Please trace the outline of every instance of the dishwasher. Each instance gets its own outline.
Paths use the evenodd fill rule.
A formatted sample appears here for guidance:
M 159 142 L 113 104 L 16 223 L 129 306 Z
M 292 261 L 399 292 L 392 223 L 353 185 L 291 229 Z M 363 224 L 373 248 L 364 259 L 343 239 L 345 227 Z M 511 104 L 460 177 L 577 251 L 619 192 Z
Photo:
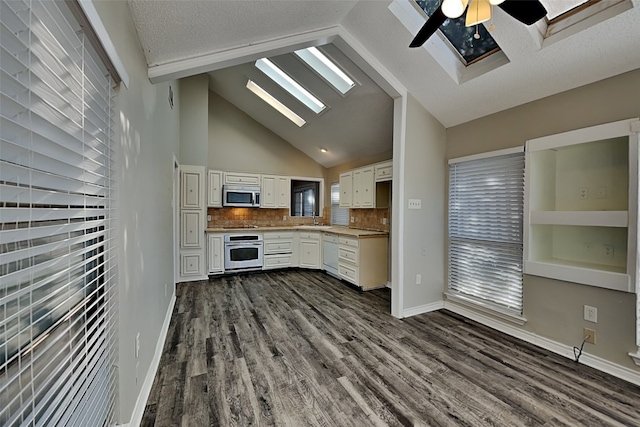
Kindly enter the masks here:
M 325 232 L 323 238 L 323 267 L 326 272 L 338 278 L 338 235 Z

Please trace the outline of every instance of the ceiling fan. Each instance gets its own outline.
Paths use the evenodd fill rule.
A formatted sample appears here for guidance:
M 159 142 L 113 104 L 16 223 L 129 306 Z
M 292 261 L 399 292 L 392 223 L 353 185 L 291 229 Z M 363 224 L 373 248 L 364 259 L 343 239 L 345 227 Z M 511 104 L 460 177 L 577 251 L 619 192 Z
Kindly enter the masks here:
M 435 12 L 431 15 L 410 44 L 411 48 L 422 46 L 448 18 L 458 18 L 467 10 L 465 26 L 469 27 L 491 19 L 491 10 L 492 6 L 498 6 L 508 14 L 517 20 L 527 25 L 531 25 L 546 16 L 547 12 L 544 6 L 537 0 L 443 0 L 441 4 Z

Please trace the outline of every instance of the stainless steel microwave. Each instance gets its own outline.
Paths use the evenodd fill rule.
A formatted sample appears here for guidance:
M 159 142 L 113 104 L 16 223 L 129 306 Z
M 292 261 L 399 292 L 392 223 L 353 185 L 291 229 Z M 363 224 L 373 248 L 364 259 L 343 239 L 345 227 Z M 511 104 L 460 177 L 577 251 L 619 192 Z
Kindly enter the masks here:
M 249 186 L 227 185 L 223 185 L 223 206 L 228 207 L 260 207 L 260 186 Z

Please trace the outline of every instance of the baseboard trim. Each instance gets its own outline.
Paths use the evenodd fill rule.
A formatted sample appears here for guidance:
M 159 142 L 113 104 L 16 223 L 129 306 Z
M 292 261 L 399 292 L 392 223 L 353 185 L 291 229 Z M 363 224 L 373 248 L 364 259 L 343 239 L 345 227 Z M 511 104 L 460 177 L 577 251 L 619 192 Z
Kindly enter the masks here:
M 558 342 L 518 328 L 510 324 L 505 322 L 474 311 L 449 301 L 444 302 L 444 308 L 448 310 L 509 335 L 552 352 L 573 360 L 574 358 L 573 347 Z M 634 384 L 640 386 L 640 372 L 620 365 L 591 354 L 583 352 L 580 359 L 580 363 Z
M 403 311 L 403 318 L 409 317 L 430 312 L 439 310 L 444 308 L 444 301 L 438 301 L 436 302 L 427 304 L 416 307 L 405 309 Z
M 169 304 L 156 346 L 154 355 L 143 384 L 137 399 L 131 419 L 129 423 L 119 425 L 125 427 L 139 427 L 141 423 L 144 412 L 159 365 L 162 353 L 166 339 L 173 311 L 176 301 L 175 291 Z

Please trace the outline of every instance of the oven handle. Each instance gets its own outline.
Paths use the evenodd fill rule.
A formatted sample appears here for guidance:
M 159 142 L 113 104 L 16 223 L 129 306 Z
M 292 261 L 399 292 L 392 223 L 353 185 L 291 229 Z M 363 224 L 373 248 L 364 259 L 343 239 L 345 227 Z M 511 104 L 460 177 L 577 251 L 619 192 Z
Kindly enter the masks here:
M 240 244 L 233 242 L 234 243 L 228 242 L 224 244 L 227 247 L 238 247 L 257 246 L 263 246 L 263 244 L 262 242 L 256 243 L 258 242 L 244 243 Z

